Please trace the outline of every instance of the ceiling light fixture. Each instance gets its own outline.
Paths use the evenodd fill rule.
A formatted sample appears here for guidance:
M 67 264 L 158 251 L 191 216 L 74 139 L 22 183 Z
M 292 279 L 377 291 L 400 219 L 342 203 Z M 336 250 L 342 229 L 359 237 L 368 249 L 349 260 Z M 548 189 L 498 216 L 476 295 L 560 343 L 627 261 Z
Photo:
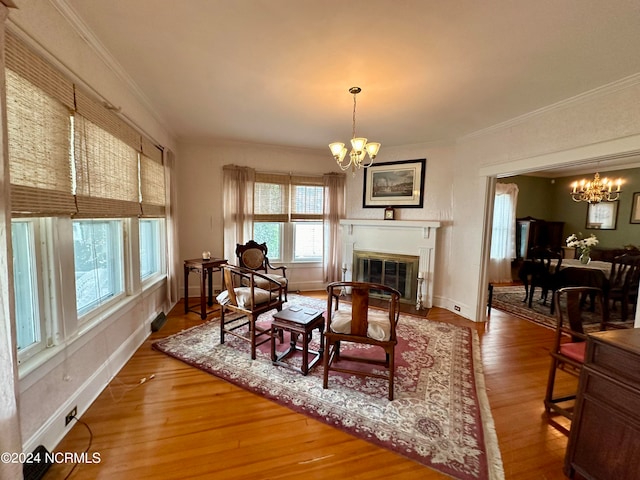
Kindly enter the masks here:
M 577 181 L 572 184 L 573 189 L 570 193 L 573 200 L 577 202 L 599 203 L 603 201 L 610 202 L 618 200 L 621 192 L 620 188 L 622 182 L 621 178 L 617 180 L 615 190 L 613 187 L 614 182 L 608 178 L 600 179 L 599 173 L 595 173 L 594 179 L 589 182 L 584 179 L 579 182 Z
M 372 142 L 367 143 L 367 138 L 360 137 L 356 137 L 356 95 L 361 92 L 361 87 L 352 87 L 348 90 L 353 96 L 353 112 L 352 135 L 351 143 L 352 148 L 349 154 L 349 163 L 343 163 L 347 153 L 347 149 L 344 143 L 336 142 L 329 144 L 329 147 L 338 164 L 343 171 L 351 167 L 354 176 L 356 168 L 367 167 L 371 166 L 380 148 L 380 143 Z M 370 159 L 368 163 L 364 163 L 366 153 Z

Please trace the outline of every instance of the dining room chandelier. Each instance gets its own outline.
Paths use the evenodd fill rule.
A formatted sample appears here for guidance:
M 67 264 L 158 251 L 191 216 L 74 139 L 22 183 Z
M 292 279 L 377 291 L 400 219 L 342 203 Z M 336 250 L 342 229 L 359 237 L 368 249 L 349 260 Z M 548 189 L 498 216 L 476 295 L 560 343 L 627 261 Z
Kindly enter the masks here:
M 603 201 L 610 202 L 618 200 L 621 192 L 621 179 L 616 180 L 614 188 L 614 181 L 607 178 L 601 179 L 599 173 L 595 173 L 593 181 L 588 181 L 584 179 L 579 182 L 577 181 L 573 182 L 570 194 L 572 198 L 575 202 L 587 202 L 591 204 L 603 202 Z
M 344 163 L 348 148 L 341 142 L 335 142 L 328 145 L 337 163 L 343 171 L 351 167 L 354 175 L 356 168 L 367 167 L 371 166 L 380 148 L 380 143 L 374 142 L 368 142 L 368 138 L 356 137 L 356 95 L 362 91 L 360 87 L 352 87 L 348 90 L 353 96 L 353 111 L 351 149 L 349 156 L 348 163 Z M 365 163 L 365 157 L 368 153 L 369 159 L 368 163 Z

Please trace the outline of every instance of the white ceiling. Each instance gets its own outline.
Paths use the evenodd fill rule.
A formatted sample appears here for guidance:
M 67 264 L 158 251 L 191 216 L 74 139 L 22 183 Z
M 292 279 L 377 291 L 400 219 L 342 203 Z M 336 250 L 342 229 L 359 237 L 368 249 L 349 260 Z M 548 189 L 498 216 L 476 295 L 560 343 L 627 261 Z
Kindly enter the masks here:
M 331 141 L 350 139 L 353 101 L 348 87 L 358 86 L 357 133 L 388 146 L 454 139 L 640 72 L 640 0 L 276 0 L 51 0 L 60 10 L 77 14 L 76 25 L 91 42 L 97 41 L 114 67 L 122 70 L 169 131 L 179 138 L 219 138 L 324 149 Z

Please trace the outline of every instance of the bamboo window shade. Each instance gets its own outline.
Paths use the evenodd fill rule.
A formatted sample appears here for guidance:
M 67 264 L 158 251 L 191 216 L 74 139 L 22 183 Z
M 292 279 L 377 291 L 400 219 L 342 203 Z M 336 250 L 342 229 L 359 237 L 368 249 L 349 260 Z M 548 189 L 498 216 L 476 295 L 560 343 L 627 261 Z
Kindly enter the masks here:
M 323 220 L 323 177 L 289 175 L 287 174 L 262 173 L 256 172 L 254 197 L 255 201 L 254 220 L 260 222 L 282 222 L 306 220 Z M 316 187 L 318 189 L 296 188 L 296 186 Z
M 162 150 L 104 105 L 85 92 L 49 63 L 33 51 L 9 30 L 6 36 L 6 64 L 8 135 L 12 210 L 13 216 L 35 216 L 72 215 L 80 218 L 146 216 L 163 216 L 165 212 L 165 184 Z
M 6 63 L 5 74 L 6 82 L 9 167 L 12 211 L 12 216 L 50 216 L 75 214 L 76 208 L 73 193 L 73 180 L 70 159 L 70 147 L 71 131 L 70 116 L 74 105 L 73 84 L 52 66 L 28 49 L 11 32 L 6 33 Z
M 165 199 L 166 191 L 163 160 L 163 151 L 147 138 L 142 136 L 142 153 L 140 159 L 140 176 L 141 198 L 141 205 L 143 216 L 165 216 Z

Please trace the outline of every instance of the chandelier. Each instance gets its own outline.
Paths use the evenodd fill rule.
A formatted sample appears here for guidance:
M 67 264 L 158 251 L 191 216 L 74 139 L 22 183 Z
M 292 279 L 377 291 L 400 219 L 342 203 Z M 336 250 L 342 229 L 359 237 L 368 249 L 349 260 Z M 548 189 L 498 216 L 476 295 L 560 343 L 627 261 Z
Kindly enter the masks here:
M 356 137 L 356 95 L 361 92 L 361 87 L 352 87 L 348 90 L 353 96 L 353 111 L 352 134 L 351 144 L 352 148 L 349 154 L 349 159 L 348 163 L 343 163 L 347 154 L 347 148 L 344 143 L 335 142 L 328 145 L 337 163 L 343 171 L 351 167 L 354 175 L 356 168 L 367 167 L 371 166 L 380 148 L 380 143 L 372 142 L 367 143 L 367 138 Z M 364 162 L 366 153 L 369 157 L 368 163 Z
M 570 193 L 573 200 L 577 202 L 599 203 L 605 201 L 609 202 L 618 200 L 621 192 L 620 187 L 622 182 L 619 178 L 614 189 L 614 182 L 608 178 L 600 179 L 599 173 L 595 173 L 593 181 L 587 181 L 584 179 L 579 182 L 577 181 L 572 184 L 573 189 Z

